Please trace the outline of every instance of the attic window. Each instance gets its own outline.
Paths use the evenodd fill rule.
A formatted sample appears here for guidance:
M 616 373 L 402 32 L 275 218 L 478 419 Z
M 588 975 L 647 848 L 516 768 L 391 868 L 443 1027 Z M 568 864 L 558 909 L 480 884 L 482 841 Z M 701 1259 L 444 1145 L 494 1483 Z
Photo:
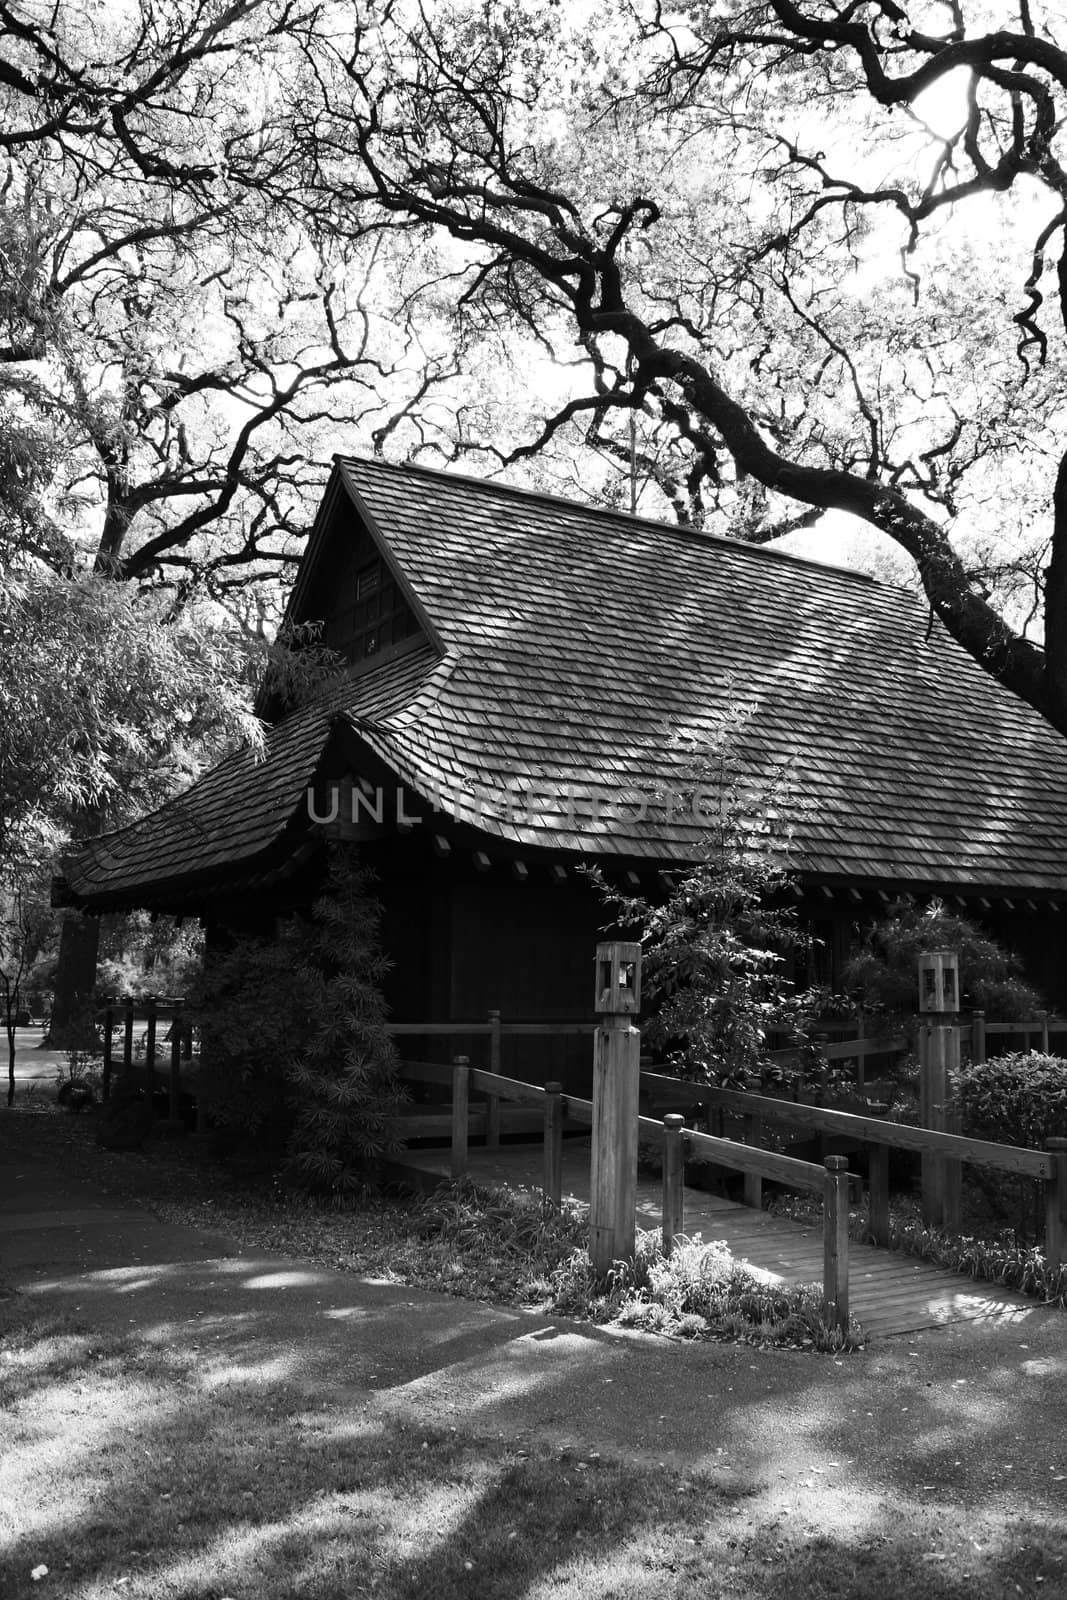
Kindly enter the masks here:
M 389 570 L 378 556 L 360 566 L 339 584 L 336 603 L 327 621 L 326 643 L 354 663 L 375 655 L 417 632 L 418 623 Z

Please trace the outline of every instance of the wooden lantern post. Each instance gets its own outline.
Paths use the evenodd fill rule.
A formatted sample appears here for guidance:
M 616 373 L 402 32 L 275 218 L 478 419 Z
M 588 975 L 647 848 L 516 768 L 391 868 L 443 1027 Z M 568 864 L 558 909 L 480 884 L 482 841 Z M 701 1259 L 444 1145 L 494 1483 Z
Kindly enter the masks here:
M 958 1021 L 960 998 L 958 952 L 942 950 L 923 953 L 918 958 L 920 1094 L 920 1119 L 923 1126 L 942 1132 L 958 1131 L 948 1109 L 952 1091 L 952 1076 L 960 1066 L 960 1041 Z M 933 1227 L 957 1227 L 959 1222 L 961 1189 L 960 1162 L 939 1154 L 922 1155 L 922 1203 L 924 1224 Z
M 640 1030 L 631 1022 L 640 1010 L 641 945 L 628 942 L 605 942 L 597 945 L 595 1009 L 601 1019 L 596 1032 L 594 1049 L 590 1231 L 590 1258 L 598 1277 L 606 1276 L 613 1262 L 634 1255 L 637 1171 L 640 1055 Z

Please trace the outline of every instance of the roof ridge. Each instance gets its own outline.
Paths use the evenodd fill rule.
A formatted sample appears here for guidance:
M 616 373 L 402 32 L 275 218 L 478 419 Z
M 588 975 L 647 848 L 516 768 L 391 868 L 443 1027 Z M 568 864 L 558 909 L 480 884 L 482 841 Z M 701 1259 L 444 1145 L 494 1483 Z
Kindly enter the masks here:
M 902 585 L 889 583 L 861 571 L 767 545 L 756 544 L 727 536 L 589 503 L 496 479 L 487 479 L 412 462 L 392 462 L 371 456 L 338 452 L 333 458 L 336 463 L 369 467 L 389 473 L 417 475 L 471 487 L 484 493 L 499 493 L 609 519 L 626 526 L 637 525 L 693 543 L 717 545 L 763 559 L 775 559 L 833 574 L 889 592 L 906 594 L 918 598 L 914 591 Z

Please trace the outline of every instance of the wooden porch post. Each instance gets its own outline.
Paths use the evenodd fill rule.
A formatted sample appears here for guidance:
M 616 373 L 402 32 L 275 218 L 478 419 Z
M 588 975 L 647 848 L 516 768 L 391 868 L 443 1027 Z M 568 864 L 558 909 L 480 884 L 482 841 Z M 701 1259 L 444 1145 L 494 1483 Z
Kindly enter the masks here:
M 469 1108 L 469 1080 L 470 1076 L 469 1057 L 459 1055 L 454 1058 L 453 1069 L 451 1148 L 451 1179 L 455 1181 L 465 1176 L 468 1170 Z
M 545 1085 L 544 1115 L 543 1194 L 545 1209 L 558 1211 L 561 1205 L 562 1187 L 562 1139 L 563 1115 L 562 1084 L 553 1080 Z
M 491 1026 L 489 1071 L 498 1076 L 501 1072 L 501 1013 L 499 1009 L 489 1009 L 488 1014 L 488 1021 Z M 486 1149 L 499 1149 L 500 1139 L 501 1101 L 499 1096 L 494 1095 L 489 1097 L 486 1114 Z

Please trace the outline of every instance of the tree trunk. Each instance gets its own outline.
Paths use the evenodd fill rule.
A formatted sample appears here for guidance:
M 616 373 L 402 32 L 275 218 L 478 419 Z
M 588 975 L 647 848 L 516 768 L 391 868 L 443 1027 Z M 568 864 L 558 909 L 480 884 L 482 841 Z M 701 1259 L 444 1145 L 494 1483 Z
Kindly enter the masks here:
M 13 1104 L 15 1096 L 15 1076 L 16 1052 L 15 1029 L 13 1023 L 13 1014 L 9 1011 L 5 1019 L 8 1048 L 8 1076 L 7 1105 L 9 1109 Z
M 91 1008 L 95 989 L 100 920 L 75 911 L 66 911 L 62 921 L 56 981 L 50 1026 L 46 1043 L 59 1048 L 75 1047 L 88 1048 L 92 1043 L 92 1025 L 85 1013 Z

